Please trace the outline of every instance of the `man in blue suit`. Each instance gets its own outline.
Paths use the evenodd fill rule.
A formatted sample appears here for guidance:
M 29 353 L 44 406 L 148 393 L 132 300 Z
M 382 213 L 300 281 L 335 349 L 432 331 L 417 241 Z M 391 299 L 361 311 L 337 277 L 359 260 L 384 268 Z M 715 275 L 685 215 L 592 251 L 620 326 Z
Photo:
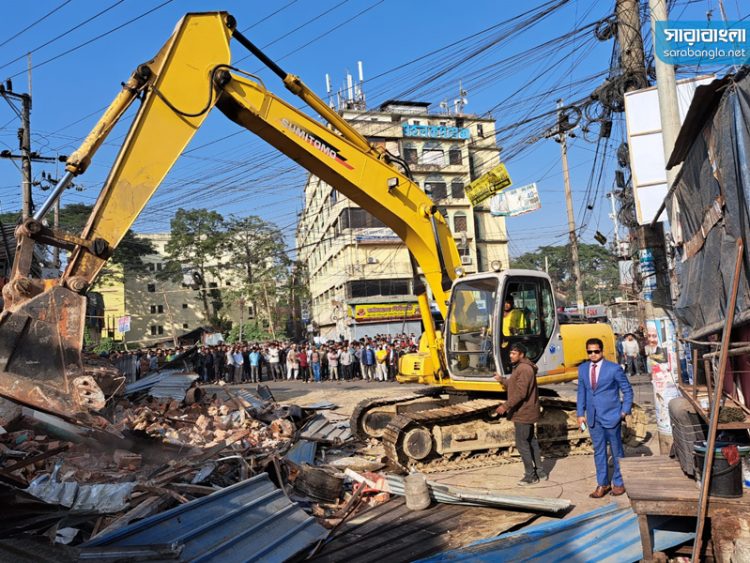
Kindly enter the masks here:
M 578 370 L 577 413 L 579 427 L 584 428 L 585 421 L 588 425 L 594 448 L 594 455 L 598 486 L 589 496 L 593 498 L 602 498 L 609 492 L 616 496 L 626 493 L 619 466 L 619 458 L 624 457 L 621 433 L 621 421 L 630 413 L 633 401 L 633 390 L 622 368 L 618 365 L 603 358 L 603 342 L 596 337 L 586 341 L 586 349 L 589 360 L 580 365 Z M 608 476 L 607 449 L 608 443 L 614 460 L 614 468 L 611 488 Z

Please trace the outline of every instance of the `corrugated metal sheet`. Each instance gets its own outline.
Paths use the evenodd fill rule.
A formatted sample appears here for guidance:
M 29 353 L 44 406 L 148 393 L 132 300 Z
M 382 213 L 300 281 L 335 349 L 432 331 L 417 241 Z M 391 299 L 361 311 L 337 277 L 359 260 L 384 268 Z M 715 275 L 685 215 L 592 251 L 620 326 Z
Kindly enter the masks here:
M 352 435 L 349 420 L 335 421 L 328 420 L 323 414 L 318 414 L 303 427 L 300 433 L 299 437 L 303 439 L 333 444 L 341 444 L 352 439 Z
M 263 473 L 207 496 L 179 506 L 93 540 L 83 546 L 82 557 L 86 557 L 86 548 L 111 547 L 141 547 L 171 545 L 181 549 L 178 561 L 220 561 L 224 563 L 247 561 L 282 562 L 327 536 L 328 532 L 273 485 L 267 475 Z M 90 551 L 89 555 L 101 560 L 104 554 Z
M 263 408 L 264 404 L 258 397 L 249 391 L 245 389 L 238 390 L 232 390 L 232 394 L 236 395 L 240 397 L 254 408 L 259 410 Z
M 191 387 L 193 383 L 200 376 L 193 374 L 173 374 L 157 383 L 150 389 L 149 394 L 153 397 L 161 399 L 167 399 L 184 400 L 187 390 Z
M 155 373 L 126 386 L 125 391 L 125 395 L 142 392 L 147 392 L 151 395 L 157 398 L 171 398 L 179 400 L 184 399 L 186 391 L 199 376 L 195 374 L 186 374 L 183 369 L 170 369 Z
M 462 504 L 470 506 L 496 506 L 544 512 L 558 512 L 568 509 L 572 502 L 566 499 L 550 499 L 546 498 L 501 494 L 455 486 L 445 485 L 427 480 L 431 498 L 437 502 L 453 504 Z M 405 496 L 405 482 L 402 476 L 391 474 L 385 476 L 390 492 L 401 496 Z
M 546 563 L 550 561 L 567 561 L 601 563 L 607 562 L 622 563 L 639 561 L 643 557 L 637 518 L 630 507 L 620 508 L 614 503 L 567 520 L 550 522 L 493 538 L 477 542 L 469 546 L 437 555 L 420 561 L 431 563 L 461 561 L 518 561 Z M 654 551 L 662 551 L 693 539 L 694 531 L 682 531 L 679 526 L 674 526 L 675 519 L 650 517 L 649 523 L 653 525 Z M 686 530 L 692 528 L 692 524 L 684 526 Z
M 285 457 L 288 460 L 298 465 L 306 464 L 313 465 L 317 451 L 317 444 L 318 443 L 306 440 L 299 440 L 288 452 Z

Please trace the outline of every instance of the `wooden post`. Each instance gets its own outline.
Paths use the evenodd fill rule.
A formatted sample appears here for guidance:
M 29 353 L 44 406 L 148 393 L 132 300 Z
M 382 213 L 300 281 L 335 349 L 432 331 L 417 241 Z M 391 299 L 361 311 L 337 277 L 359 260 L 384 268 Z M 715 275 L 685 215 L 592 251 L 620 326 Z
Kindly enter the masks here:
M 699 497 L 699 506 L 695 538 L 691 560 L 694 563 L 699 561 L 708 502 L 710 483 L 720 408 L 724 379 L 729 356 L 730 341 L 736 303 L 743 260 L 743 239 L 737 238 L 737 256 L 726 318 L 724 326 L 720 351 L 720 358 L 717 379 L 715 383 L 713 397 L 709 396 L 710 404 L 710 418 L 706 452 L 702 474 L 702 485 Z

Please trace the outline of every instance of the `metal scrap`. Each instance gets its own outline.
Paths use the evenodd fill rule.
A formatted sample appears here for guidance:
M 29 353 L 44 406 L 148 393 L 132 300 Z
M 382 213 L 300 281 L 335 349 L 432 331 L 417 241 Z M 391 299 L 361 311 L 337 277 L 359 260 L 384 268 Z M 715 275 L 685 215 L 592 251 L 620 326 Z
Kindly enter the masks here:
M 472 506 L 495 506 L 506 508 L 552 513 L 568 510 L 572 504 L 570 500 L 500 494 L 489 491 L 485 491 L 437 483 L 428 479 L 427 483 L 431 496 L 436 502 L 467 505 Z M 387 475 L 386 480 L 388 487 L 388 491 L 401 496 L 405 495 L 404 477 L 398 475 Z
M 348 420 L 336 421 L 330 420 L 320 413 L 309 421 L 301 430 L 299 436 L 300 438 L 325 444 L 340 445 L 353 439 L 350 425 Z
M 74 510 L 90 511 L 102 514 L 115 513 L 127 508 L 130 496 L 136 486 L 135 482 L 99 484 L 80 484 L 74 481 L 60 482 L 58 479 L 62 465 L 59 461 L 51 474 L 40 475 L 31 482 L 25 492 L 50 504 L 58 504 Z

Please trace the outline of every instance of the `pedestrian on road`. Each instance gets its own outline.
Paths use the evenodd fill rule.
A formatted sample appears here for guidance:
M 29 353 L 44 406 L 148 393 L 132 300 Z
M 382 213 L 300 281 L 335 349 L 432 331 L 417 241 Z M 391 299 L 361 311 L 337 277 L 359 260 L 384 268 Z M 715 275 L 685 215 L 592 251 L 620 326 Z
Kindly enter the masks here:
M 507 391 L 507 401 L 501 404 L 496 410 L 497 414 L 504 415 L 515 424 L 515 442 L 524 466 L 524 476 L 517 484 L 521 486 L 528 486 L 549 478 L 547 473 L 543 470 L 539 443 L 535 435 L 535 424 L 540 419 L 541 411 L 536 380 L 537 366 L 526 357 L 527 349 L 522 343 L 515 343 L 511 345 L 509 354 L 512 371 L 509 378 L 504 378 L 498 374 L 494 378 L 503 383 Z
M 628 333 L 625 338 L 622 344 L 625 361 L 625 369 L 628 375 L 632 377 L 638 372 L 640 352 L 640 346 L 634 335 L 632 333 Z
M 314 382 L 321 382 L 321 355 L 317 348 L 313 348 L 310 359 L 310 363 L 312 367 L 313 376 Z
M 619 459 L 624 456 L 621 434 L 621 422 L 631 411 L 633 400 L 633 390 L 622 368 L 618 365 L 603 358 L 603 342 L 596 337 L 586 341 L 586 350 L 589 360 L 579 366 L 578 374 L 577 407 L 578 425 L 583 429 L 587 422 L 593 444 L 597 481 L 597 487 L 589 496 L 593 498 L 602 498 L 608 493 L 617 496 L 626 493 L 620 469 Z M 607 445 L 609 445 L 614 463 L 614 468 L 611 482 L 608 475 Z

